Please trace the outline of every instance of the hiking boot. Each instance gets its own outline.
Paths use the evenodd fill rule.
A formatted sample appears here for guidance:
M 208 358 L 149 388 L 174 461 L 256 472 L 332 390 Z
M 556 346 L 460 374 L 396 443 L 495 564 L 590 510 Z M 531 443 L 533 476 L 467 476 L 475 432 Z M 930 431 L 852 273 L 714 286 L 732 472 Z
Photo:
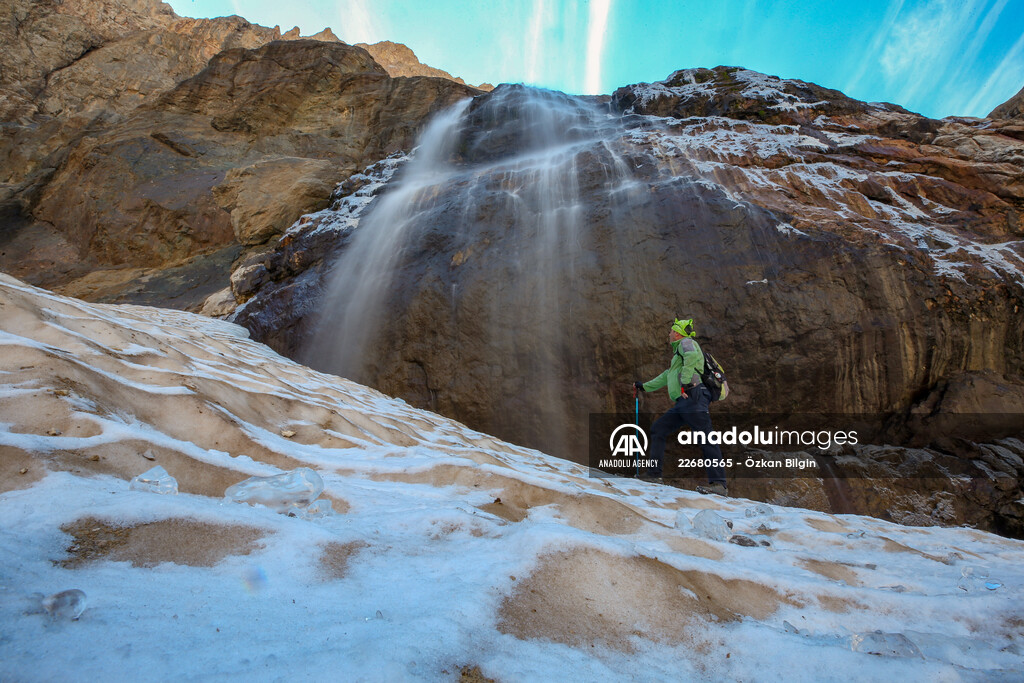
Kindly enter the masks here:
M 706 485 L 699 485 L 695 488 L 696 492 L 706 495 L 713 494 L 723 496 L 728 496 L 728 490 L 725 484 L 718 482 L 717 482 Z

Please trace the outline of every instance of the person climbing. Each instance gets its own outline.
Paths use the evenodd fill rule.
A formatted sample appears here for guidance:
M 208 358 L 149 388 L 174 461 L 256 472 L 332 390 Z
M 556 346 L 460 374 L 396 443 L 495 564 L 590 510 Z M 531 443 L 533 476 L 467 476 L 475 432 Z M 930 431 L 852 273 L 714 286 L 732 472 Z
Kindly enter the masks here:
M 676 404 L 652 424 L 649 460 L 657 461 L 657 467 L 646 472 L 648 478 L 661 479 L 666 439 L 678 432 L 684 425 L 708 435 L 712 428 L 709 412 L 711 393 L 702 381 L 705 361 L 703 352 L 694 337 L 695 333 L 692 319 L 675 320 L 668 335 L 673 354 L 669 368 L 648 382 L 635 382 L 633 386 L 638 392 L 651 392 L 667 386 L 669 395 Z M 725 468 L 721 466 L 722 454 L 718 445 L 708 444 L 706 439 L 701 448 L 703 458 L 717 464 L 707 468 L 709 486 L 699 486 L 695 489 L 702 494 L 728 495 Z

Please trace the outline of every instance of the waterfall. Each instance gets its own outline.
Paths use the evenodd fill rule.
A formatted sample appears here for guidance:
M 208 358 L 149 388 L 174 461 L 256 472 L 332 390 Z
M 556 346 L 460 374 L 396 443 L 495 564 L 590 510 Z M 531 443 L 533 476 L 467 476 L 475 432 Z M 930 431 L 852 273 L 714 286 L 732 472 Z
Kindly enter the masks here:
M 608 266 L 594 261 L 595 225 L 622 223 L 596 215 L 590 203 L 596 192 L 608 197 L 610 207 L 625 207 L 638 185 L 632 179 L 628 162 L 613 148 L 623 134 L 622 121 L 586 99 L 520 86 L 502 86 L 486 96 L 464 101 L 435 118 L 424 131 L 411 159 L 366 213 L 329 278 L 318 323 L 303 360 L 311 365 L 404 396 L 416 395 L 415 404 L 443 412 L 520 443 L 543 444 L 553 452 L 562 451 L 564 425 L 580 411 L 569 404 L 569 390 L 581 364 L 593 363 L 594 350 L 585 342 L 604 321 L 584 320 L 575 311 L 597 289 L 616 286 L 614 282 L 593 282 Z M 608 250 L 619 260 L 628 249 L 624 243 Z
M 379 321 L 386 296 L 395 279 L 395 269 L 411 236 L 415 236 L 416 220 L 424 205 L 428 205 L 453 174 L 448 159 L 458 131 L 458 123 L 470 100 L 464 100 L 435 118 L 425 130 L 412 162 L 408 164 L 400 182 L 382 197 L 369 215 L 361 219 L 356 237 L 335 268 L 325 293 L 322 315 L 308 353 L 310 363 L 358 380 L 362 378 L 362 363 L 367 345 Z

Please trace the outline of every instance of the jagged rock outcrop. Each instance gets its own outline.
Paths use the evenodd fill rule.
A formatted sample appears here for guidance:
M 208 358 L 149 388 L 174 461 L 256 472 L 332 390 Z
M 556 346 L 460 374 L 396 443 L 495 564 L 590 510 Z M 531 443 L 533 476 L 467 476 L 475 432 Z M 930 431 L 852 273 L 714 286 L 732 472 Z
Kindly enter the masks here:
M 421 63 L 413 51 L 404 44 L 387 41 L 382 41 L 374 44 L 359 43 L 355 45 L 366 49 L 377 62 L 393 77 L 429 76 L 449 79 L 461 84 L 466 84 L 462 78 L 455 77 L 445 71 Z M 487 91 L 493 90 L 493 85 L 486 83 L 474 87 L 480 90 Z
M 1020 119 L 1024 118 L 1024 87 L 1018 93 L 1002 104 L 996 107 L 987 117 L 991 119 Z
M 71 294 L 197 307 L 208 294 L 227 285 L 227 272 L 207 283 L 211 263 L 231 264 L 239 243 L 254 244 L 282 230 L 302 214 L 325 205 L 332 188 L 355 169 L 411 144 L 428 114 L 476 91 L 451 83 L 431 83 L 422 77 L 394 83 L 365 51 L 342 44 L 329 28 L 304 41 L 297 29 L 282 36 L 279 27 L 263 28 L 236 16 L 206 20 L 178 18 L 168 6 L 155 0 L 50 3 L 11 0 L 11 20 L 0 26 L 6 48 L 0 59 L 0 113 L 6 122 L 0 137 L 0 268 L 44 286 L 63 286 Z M 162 286 L 174 282 L 194 287 L 185 299 Z M 226 78 L 238 78 L 221 107 L 212 100 L 225 95 Z

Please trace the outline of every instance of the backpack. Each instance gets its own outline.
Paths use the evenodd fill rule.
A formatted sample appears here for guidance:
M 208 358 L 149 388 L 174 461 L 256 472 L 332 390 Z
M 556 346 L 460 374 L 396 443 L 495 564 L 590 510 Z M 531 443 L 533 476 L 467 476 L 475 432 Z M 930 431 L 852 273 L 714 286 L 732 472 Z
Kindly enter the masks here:
M 708 389 L 711 395 L 711 401 L 717 401 L 723 400 L 728 396 L 729 390 L 724 371 L 721 366 L 710 353 L 702 349 L 704 358 L 704 371 L 701 376 L 702 382 Z
M 728 396 L 729 390 L 727 382 L 723 368 L 711 354 L 703 349 L 703 347 L 699 347 L 703 353 L 704 363 L 704 370 L 701 374 L 701 380 L 704 385 L 709 391 L 712 402 L 723 400 Z M 677 355 L 683 356 L 677 351 Z

